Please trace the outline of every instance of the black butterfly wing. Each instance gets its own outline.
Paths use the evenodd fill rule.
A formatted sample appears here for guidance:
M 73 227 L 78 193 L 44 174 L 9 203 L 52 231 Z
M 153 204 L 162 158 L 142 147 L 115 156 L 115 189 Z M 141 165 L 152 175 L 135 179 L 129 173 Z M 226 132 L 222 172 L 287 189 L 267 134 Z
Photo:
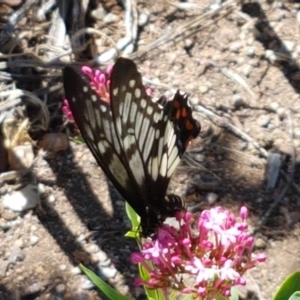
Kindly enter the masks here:
M 82 72 L 71 67 L 66 67 L 64 71 L 64 82 L 65 92 L 75 120 L 87 144 L 100 166 L 121 194 L 141 217 L 144 225 L 149 224 L 153 227 L 157 226 L 163 219 L 167 211 L 173 211 L 166 207 L 165 196 L 170 179 L 189 141 L 199 134 L 200 127 L 198 122 L 193 119 L 191 111 L 187 104 L 187 96 L 177 92 L 172 101 L 168 102 L 163 106 L 153 100 L 148 96 L 142 83 L 141 75 L 137 70 L 136 66 L 131 60 L 119 58 L 114 66 L 111 76 L 110 91 L 110 99 L 101 99 L 98 92 L 91 86 L 90 81 Z
M 153 100 L 146 92 L 145 88 L 142 83 L 142 79 L 133 61 L 123 58 L 119 58 L 116 63 L 111 78 L 111 82 L 110 91 L 113 117 L 120 143 L 124 151 L 126 166 L 130 178 L 141 190 L 140 201 L 136 203 L 134 207 L 142 205 L 146 207 L 146 211 L 149 218 L 154 218 L 159 214 L 164 214 L 165 205 L 164 200 L 170 179 L 182 156 L 190 140 L 198 135 L 200 128 L 199 123 L 192 118 L 192 112 L 187 103 L 188 100 L 186 95 L 181 95 L 178 91 L 175 95 L 173 101 L 168 102 L 163 106 Z
M 96 160 L 99 165 L 120 193 L 134 208 L 138 214 L 144 214 L 144 210 L 141 205 L 141 210 L 137 209 L 130 199 L 139 199 L 132 197 L 138 194 L 139 189 L 131 182 L 124 164 L 124 154 L 119 141 L 114 123 L 112 118 L 111 103 L 100 98 L 99 94 L 91 87 L 90 80 L 76 67 L 65 67 L 63 74 L 65 94 L 72 112 L 75 121 L 85 141 Z

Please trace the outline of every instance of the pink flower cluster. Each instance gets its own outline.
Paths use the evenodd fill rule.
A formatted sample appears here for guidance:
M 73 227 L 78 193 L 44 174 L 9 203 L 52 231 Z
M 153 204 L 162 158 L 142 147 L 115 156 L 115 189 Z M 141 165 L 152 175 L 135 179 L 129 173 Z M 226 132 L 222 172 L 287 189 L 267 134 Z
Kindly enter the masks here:
M 90 81 L 90 87 L 99 95 L 99 99 L 108 103 L 110 102 L 110 93 L 109 95 L 110 87 L 110 79 L 113 68 L 113 64 L 107 67 L 107 68 L 104 72 L 98 69 L 93 69 L 87 66 L 83 66 L 81 69 L 82 73 L 86 75 Z M 63 104 L 62 110 L 64 115 L 66 116 L 67 120 L 74 122 L 74 119 L 67 99 L 64 99 Z M 153 94 L 153 90 L 147 86 L 146 91 L 147 95 L 151 96 Z
M 142 246 L 141 252 L 133 253 L 131 259 L 133 263 L 139 263 L 149 272 L 150 280 L 135 279 L 135 285 L 144 285 L 151 289 L 162 289 L 166 296 L 169 288 L 202 299 L 212 299 L 214 295 L 221 294 L 226 297 L 230 297 L 230 290 L 232 286 L 239 285 L 245 285 L 245 281 L 242 276 L 248 269 L 253 268 L 257 263 L 266 261 L 266 257 L 263 253 L 255 257 L 252 253 L 254 241 L 253 237 L 246 233 L 248 226 L 246 220 L 248 212 L 246 208 L 242 207 L 240 213 L 241 221 L 237 222 L 233 214 L 226 210 L 224 210 L 220 207 L 216 207 L 202 212 L 198 219 L 194 224 L 195 228 L 191 229 L 192 217 L 190 213 L 179 213 L 176 217 L 179 223 L 179 230 L 173 227 L 165 224 L 158 230 L 157 237 L 151 241 L 147 240 Z M 183 277 L 190 277 L 193 281 L 188 284 L 183 280 Z
M 82 73 L 86 75 L 89 79 L 90 81 L 90 85 L 96 92 L 99 95 L 100 99 L 108 103 L 109 103 L 110 99 L 109 91 L 110 81 L 110 77 L 113 67 L 114 66 L 108 66 L 105 72 L 100 71 L 102 70 L 97 69 L 93 69 L 87 66 L 83 66 L 81 69 Z M 63 113 L 69 121 L 74 121 L 73 115 L 69 105 L 68 99 L 64 99 L 62 109 Z

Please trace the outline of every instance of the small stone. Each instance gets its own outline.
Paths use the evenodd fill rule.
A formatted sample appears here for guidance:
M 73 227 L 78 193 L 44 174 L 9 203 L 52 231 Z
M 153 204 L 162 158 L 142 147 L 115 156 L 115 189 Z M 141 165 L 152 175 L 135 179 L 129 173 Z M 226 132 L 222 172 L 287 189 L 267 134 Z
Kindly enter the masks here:
M 103 262 L 108 260 L 108 257 L 106 253 L 102 251 L 99 251 L 98 255 L 99 259 L 99 260 Z
M 249 77 L 249 76 L 251 72 L 252 68 L 249 64 L 246 64 L 242 66 L 242 73 L 245 75 L 243 76 Z
M 249 48 L 246 50 L 246 54 L 247 56 L 252 58 L 255 54 L 255 50 L 251 47 L 252 48 Z
M 274 51 L 269 49 L 268 48 L 265 52 L 265 57 L 269 62 L 274 63 L 276 62 L 278 58 L 277 57 Z
M 278 116 L 282 119 L 284 119 L 286 115 L 286 108 L 284 107 L 279 107 L 276 112 L 277 112 Z
M 60 293 L 61 294 L 65 292 L 66 288 L 67 287 L 63 284 L 58 284 L 55 289 L 57 293 Z
M 71 273 L 74 275 L 77 275 L 81 273 L 81 269 L 78 267 L 74 267 L 71 269 Z
M 24 251 L 17 247 L 14 247 L 11 251 L 10 255 L 8 259 L 8 262 L 13 264 L 17 262 L 18 261 L 23 261 L 25 257 L 25 255 Z
M 233 97 L 233 106 L 236 108 L 240 108 L 240 107 L 245 105 L 245 101 L 244 100 L 239 94 L 235 94 Z
M 101 267 L 107 267 L 111 265 L 111 261 L 112 260 L 108 259 L 104 261 L 100 261 L 100 263 L 99 263 Z
M 110 279 L 115 277 L 117 273 L 117 270 L 115 268 L 109 267 L 101 267 L 100 271 L 98 275 L 107 279 Z
M 38 200 L 39 199 L 36 185 L 30 184 L 21 189 L 10 194 L 6 194 L 3 198 L 3 203 L 4 207 L 8 208 L 14 211 L 18 211 L 18 212 L 30 209 L 36 207 Z
M 55 196 L 52 194 L 50 194 L 47 198 L 47 202 L 50 203 L 54 203 L 56 200 Z
M 37 236 L 33 235 L 30 237 L 30 243 L 32 246 L 36 245 L 39 240 L 39 238 Z
M 41 183 L 39 183 L 38 186 L 38 190 L 39 194 L 44 194 L 45 192 L 45 185 Z
M 199 85 L 199 89 L 200 93 L 204 94 L 208 92 L 208 87 L 204 85 L 201 85 L 200 87 Z
M 142 27 L 146 26 L 149 21 L 149 19 L 150 15 L 145 13 L 139 13 L 138 20 L 138 24 L 141 28 Z
M 103 20 L 107 13 L 105 9 L 101 6 L 102 7 L 98 7 L 98 8 L 91 11 L 91 16 L 95 19 L 101 21 Z
M 267 243 L 261 238 L 259 237 L 255 239 L 254 246 L 259 249 L 265 249 L 267 245 Z
M 257 124 L 261 127 L 262 127 L 266 128 L 268 125 L 271 119 L 272 118 L 268 115 L 263 115 L 259 116 L 256 120 Z
M 272 102 L 268 105 L 269 109 L 270 109 L 275 112 L 276 112 L 279 107 L 279 104 L 276 102 Z
M 300 138 L 300 128 L 296 128 L 298 129 L 294 129 L 294 138 Z
M 295 46 L 295 42 L 286 40 L 284 41 L 282 41 L 282 46 L 283 50 L 290 52 L 292 52 L 294 50 Z
M 119 20 L 119 17 L 116 15 L 112 13 L 108 13 L 103 19 L 103 22 L 106 24 L 108 24 L 116 22 Z
M 80 281 L 80 285 L 81 289 L 88 290 L 93 288 L 94 286 L 93 284 L 87 277 L 83 276 L 82 277 Z
M 238 41 L 231 43 L 229 47 L 229 49 L 231 52 L 238 53 L 239 51 L 243 46 L 242 42 Z
M 249 59 L 249 64 L 253 67 L 259 67 L 260 65 L 260 61 L 257 59 L 251 59 L 250 61 Z
M 59 264 L 59 270 L 64 271 L 68 268 L 67 267 L 65 264 L 61 264 L 60 266 Z
M 210 194 L 209 192 L 206 196 L 206 200 L 209 204 L 213 205 L 211 204 L 215 204 L 218 198 L 218 195 L 215 193 L 210 192 Z
M 91 254 L 93 253 L 97 253 L 99 251 L 99 247 L 98 246 L 94 244 L 89 244 L 91 245 L 86 245 L 85 249 L 87 253 Z
M 24 241 L 21 239 L 19 239 L 15 241 L 14 246 L 21 248 L 25 247 L 24 246 Z

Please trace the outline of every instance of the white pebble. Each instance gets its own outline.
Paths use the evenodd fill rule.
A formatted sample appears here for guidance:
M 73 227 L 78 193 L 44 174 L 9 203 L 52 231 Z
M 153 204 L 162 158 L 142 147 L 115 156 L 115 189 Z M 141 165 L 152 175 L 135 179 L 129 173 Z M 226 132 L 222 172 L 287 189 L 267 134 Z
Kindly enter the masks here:
M 30 237 L 30 243 L 32 246 L 36 244 L 37 244 L 37 243 L 39 239 L 37 236 L 33 235 Z

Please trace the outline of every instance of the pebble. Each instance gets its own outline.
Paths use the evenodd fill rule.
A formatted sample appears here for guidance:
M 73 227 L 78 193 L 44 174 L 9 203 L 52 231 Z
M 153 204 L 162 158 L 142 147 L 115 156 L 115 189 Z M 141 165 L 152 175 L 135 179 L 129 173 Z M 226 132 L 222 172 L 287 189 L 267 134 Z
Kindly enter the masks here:
M 257 59 L 251 59 L 250 61 L 249 59 L 249 64 L 253 67 L 259 67 L 260 65 L 260 61 Z
M 85 248 L 86 252 L 90 254 L 95 253 L 97 253 L 99 251 L 99 247 L 97 245 L 93 244 L 89 245 L 88 244 Z
M 21 239 L 19 239 L 14 242 L 14 246 L 21 248 L 25 247 L 24 246 L 24 241 Z
M 255 50 L 251 47 L 252 48 L 248 48 L 246 51 L 246 55 L 249 57 L 253 57 L 255 54 Z
M 277 57 L 277 56 L 273 50 L 267 49 L 265 52 L 265 57 L 269 62 L 274 63 L 275 63 L 278 58 Z
M 277 112 L 278 116 L 282 119 L 286 118 L 285 117 L 286 112 L 286 108 L 284 107 L 279 107 L 276 112 Z
M 54 203 L 56 200 L 55 196 L 52 194 L 50 194 L 47 198 L 47 202 L 50 203 Z
M 39 183 L 38 186 L 38 190 L 39 194 L 44 194 L 46 190 L 45 187 L 45 185 L 41 183 Z
M 81 269 L 78 267 L 74 267 L 71 269 L 71 273 L 74 275 L 77 275 L 81 273 Z
M 67 267 L 65 264 L 61 264 L 60 266 L 59 264 L 59 270 L 64 271 L 68 268 Z
M 233 97 L 233 106 L 236 108 L 240 108 L 240 107 L 245 105 L 245 101 L 244 100 L 239 94 L 235 94 Z
M 138 24 L 140 27 L 144 27 L 149 21 L 149 19 L 150 15 L 145 13 L 140 13 L 138 19 Z
M 206 196 L 206 200 L 210 205 L 215 204 L 219 196 L 215 193 L 210 192 L 210 194 L 209 192 Z
M 267 247 L 267 243 L 262 238 L 258 237 L 257 239 L 256 237 L 254 244 L 255 248 L 261 249 L 265 249 Z
M 116 268 L 110 267 L 101 267 L 100 272 L 99 270 L 98 275 L 105 278 L 106 279 L 114 278 L 116 276 L 117 272 Z
M 238 41 L 231 43 L 229 47 L 229 49 L 231 52 L 238 53 L 241 48 L 243 47 L 243 43 L 241 41 Z
M 277 111 L 278 107 L 279 109 L 279 104 L 276 102 L 272 102 L 268 105 L 269 109 L 271 109 L 273 111 Z
M 300 129 L 298 128 L 296 129 L 294 129 L 294 137 L 296 138 L 300 138 Z
M 112 13 L 108 13 L 108 15 L 107 13 L 103 19 L 103 22 L 106 24 L 108 24 L 116 22 L 119 20 L 119 17 L 116 15 Z
M 66 288 L 67 287 L 63 284 L 58 284 L 55 289 L 57 293 L 60 293 L 61 294 L 65 292 Z
M 82 276 L 80 280 L 80 287 L 85 290 L 88 290 L 93 288 L 94 287 L 93 283 L 85 276 Z
M 272 118 L 268 115 L 263 115 L 259 116 L 256 120 L 257 124 L 261 127 L 267 127 L 271 119 Z
M 100 261 L 99 265 L 102 267 L 107 267 L 111 265 L 111 261 L 112 260 L 108 259 L 104 261 Z
M 9 257 L 8 260 L 9 263 L 13 263 L 13 264 L 17 262 L 18 261 L 23 261 L 25 257 L 25 255 L 24 251 L 17 247 L 13 247 L 15 248 L 11 249 L 11 252 Z
M 283 50 L 290 52 L 292 52 L 294 50 L 295 46 L 295 42 L 286 40 L 283 40 L 282 42 L 282 46 Z
M 241 69 L 244 76 L 249 77 L 250 73 L 251 73 L 252 67 L 248 64 L 244 64 Z
M 36 243 L 40 240 L 39 239 L 37 236 L 33 235 L 31 236 L 30 237 L 30 243 L 32 246 L 38 244 Z
M 102 21 L 106 15 L 107 13 L 103 7 L 101 6 L 102 7 L 98 7 L 98 8 L 91 11 L 91 15 L 94 19 Z
M 200 85 L 202 86 L 199 86 L 199 91 L 203 94 L 207 93 L 208 91 L 208 87 L 204 85 Z
M 99 260 L 103 262 L 108 260 L 108 257 L 106 253 L 102 251 L 99 251 L 98 255 L 99 259 Z
M 33 208 L 35 208 L 38 202 L 39 198 L 37 190 L 37 186 L 32 184 L 30 184 L 24 187 L 24 188 L 14 192 L 13 193 L 4 195 L 3 199 L 3 203 L 4 207 L 18 212 L 24 211 Z

